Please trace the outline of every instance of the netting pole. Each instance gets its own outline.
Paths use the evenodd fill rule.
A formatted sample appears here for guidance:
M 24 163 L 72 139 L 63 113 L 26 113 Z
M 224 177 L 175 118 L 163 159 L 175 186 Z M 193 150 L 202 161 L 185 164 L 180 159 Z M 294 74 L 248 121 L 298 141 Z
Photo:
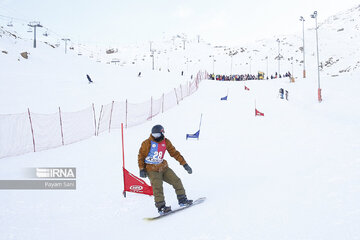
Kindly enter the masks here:
M 162 99 L 162 114 L 164 111 L 164 94 L 163 92 Z
M 182 87 L 180 83 L 180 95 L 181 93 L 180 98 L 181 96 L 180 100 L 182 101 L 183 100 Z
M 94 103 L 92 103 L 93 112 L 94 118 L 94 123 L 95 137 L 96 135 L 96 119 L 95 110 Z
M 125 115 L 125 128 L 127 128 L 128 116 L 128 101 L 126 98 L 126 103 L 125 112 L 126 110 Z
M 151 95 L 151 102 L 150 115 L 150 120 L 152 120 L 152 112 L 153 102 L 153 98 Z
M 97 137 L 99 133 L 99 128 L 100 126 L 102 113 L 103 109 L 103 104 L 101 107 L 99 119 L 98 124 L 97 133 Z
M 190 84 L 191 84 L 188 80 L 188 96 L 190 96 Z
M 32 136 L 33 142 L 33 147 L 35 153 L 36 151 L 35 140 L 34 136 L 34 132 L 32 122 L 31 116 L 29 108 L 28 109 L 28 114 L 30 122 Z
M 176 88 L 174 88 L 176 98 L 177 102 L 177 105 L 179 105 L 179 102 L 176 90 Z
M 197 90 L 198 90 L 199 76 L 199 71 L 198 73 L 195 81 L 196 89 Z
M 109 127 L 109 134 L 110 132 L 111 127 L 112 115 L 114 103 L 114 101 L 112 101 L 111 111 L 110 114 Z
M 61 113 L 61 109 L 59 106 L 59 112 L 60 126 L 61 131 L 62 145 L 64 145 L 64 140 L 63 129 L 62 118 Z

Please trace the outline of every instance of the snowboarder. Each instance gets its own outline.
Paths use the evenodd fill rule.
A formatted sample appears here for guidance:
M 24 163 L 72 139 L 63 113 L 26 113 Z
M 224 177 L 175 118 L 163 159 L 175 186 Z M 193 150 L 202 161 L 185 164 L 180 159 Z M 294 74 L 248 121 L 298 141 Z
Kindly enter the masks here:
M 138 155 L 138 163 L 140 171 L 140 177 L 144 178 L 149 177 L 153 191 L 155 204 L 160 214 L 163 214 L 171 211 L 171 207 L 166 205 L 163 190 L 163 180 L 173 186 L 177 195 L 178 202 L 180 206 L 187 206 L 192 204 L 193 200 L 188 200 L 181 180 L 168 165 L 166 160 L 163 158 L 166 150 L 169 152 L 170 156 L 176 159 L 185 169 L 191 175 L 192 170 L 183 157 L 175 148 L 170 141 L 164 137 L 164 128 L 160 125 L 155 125 L 152 129 L 150 137 L 142 142 Z
M 284 95 L 283 97 L 284 93 L 284 89 L 282 88 L 279 89 L 279 94 L 281 99 L 284 99 Z
M 89 75 L 88 74 L 86 75 L 88 80 L 89 84 L 92 83 L 93 83 L 93 82 Z

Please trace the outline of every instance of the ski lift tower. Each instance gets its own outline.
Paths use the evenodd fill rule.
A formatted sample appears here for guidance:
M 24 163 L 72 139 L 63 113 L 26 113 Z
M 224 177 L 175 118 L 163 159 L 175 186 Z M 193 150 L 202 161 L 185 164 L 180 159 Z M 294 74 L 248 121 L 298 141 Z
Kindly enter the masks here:
M 304 32 L 304 24 L 305 20 L 303 16 L 300 16 L 300 21 L 302 21 L 302 25 L 303 39 L 303 48 L 302 46 L 303 50 L 303 78 L 306 78 L 305 60 L 305 47 Z
M 231 74 L 230 75 L 234 74 L 232 72 L 233 60 L 233 56 L 239 53 L 237 52 L 239 51 L 232 50 L 234 51 L 230 50 L 229 55 L 231 58 Z
M 67 52 L 67 42 L 72 40 L 68 39 L 70 38 L 64 38 L 61 40 L 65 41 L 65 55 Z
M 280 50 L 280 42 L 281 42 L 279 38 L 276 40 L 278 43 L 278 54 L 277 58 L 278 62 L 278 75 L 280 78 L 280 60 L 282 56 L 281 57 Z
M 316 36 L 316 40 L 317 58 L 317 63 L 318 81 L 318 100 L 320 104 L 322 101 L 321 91 L 320 82 L 320 72 L 319 55 L 318 38 L 318 28 L 319 28 L 317 20 L 317 15 L 318 15 L 317 11 L 313 11 L 315 12 L 309 16 L 311 16 L 311 18 L 315 19 L 315 24 Z
M 154 59 L 155 51 L 153 50 L 152 49 L 150 57 L 152 57 L 152 70 L 154 70 Z
M 36 28 L 38 27 L 42 27 L 44 26 L 40 25 L 40 22 L 31 22 L 27 25 L 30 27 L 33 27 L 34 29 L 34 42 L 33 47 L 36 48 Z

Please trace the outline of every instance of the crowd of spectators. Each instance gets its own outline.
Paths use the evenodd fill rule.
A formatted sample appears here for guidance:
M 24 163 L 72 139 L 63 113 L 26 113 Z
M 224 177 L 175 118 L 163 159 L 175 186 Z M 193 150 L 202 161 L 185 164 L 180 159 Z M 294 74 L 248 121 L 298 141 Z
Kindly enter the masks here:
M 248 74 L 224 75 L 220 75 L 210 74 L 209 77 L 210 80 L 227 81 L 236 81 L 255 80 L 269 80 L 269 78 L 267 75 L 265 78 L 265 74 L 260 74 L 260 73 L 257 75 Z M 288 77 L 290 78 L 292 73 L 288 72 L 282 75 L 278 75 L 277 71 L 275 74 L 270 76 L 270 79 L 274 79 Z
M 228 81 L 236 81 L 253 80 L 257 80 L 258 78 L 257 76 L 249 74 L 235 75 L 218 75 L 210 74 L 209 77 L 210 80 Z
M 290 72 L 286 72 L 285 74 L 281 75 L 280 73 L 278 77 L 278 73 L 276 71 L 274 76 L 272 75 L 269 77 L 272 79 L 282 78 L 287 77 L 291 78 L 292 76 Z

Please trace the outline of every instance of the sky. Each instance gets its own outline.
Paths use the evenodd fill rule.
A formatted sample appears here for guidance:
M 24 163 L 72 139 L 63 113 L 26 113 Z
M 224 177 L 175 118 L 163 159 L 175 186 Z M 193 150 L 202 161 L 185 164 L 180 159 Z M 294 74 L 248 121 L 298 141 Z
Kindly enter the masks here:
M 332 15 L 356 6 L 360 3 L 355 0 L 344 0 L 340 1 L 330 0 L 295 0 L 291 1 L 283 0 L 255 0 L 249 1 L 227 0 L 218 1 L 214 0 L 174 0 L 170 1 L 160 0 L 145 1 L 141 0 L 126 1 L 122 0 L 104 0 L 100 1 L 90 0 L 64 0 L 60 1 L 46 0 L 0 0 L 0 15 L 13 17 L 22 21 L 40 21 L 41 24 L 63 37 L 68 37 L 74 42 L 102 45 L 126 44 L 160 40 L 161 38 L 183 33 L 195 38 L 199 35 L 204 40 L 211 43 L 236 45 L 279 35 L 292 34 L 301 34 L 302 26 L 299 17 L 304 15 L 306 27 L 310 28 L 314 27 L 314 20 L 310 18 L 310 14 L 318 10 L 318 21 L 321 22 Z

